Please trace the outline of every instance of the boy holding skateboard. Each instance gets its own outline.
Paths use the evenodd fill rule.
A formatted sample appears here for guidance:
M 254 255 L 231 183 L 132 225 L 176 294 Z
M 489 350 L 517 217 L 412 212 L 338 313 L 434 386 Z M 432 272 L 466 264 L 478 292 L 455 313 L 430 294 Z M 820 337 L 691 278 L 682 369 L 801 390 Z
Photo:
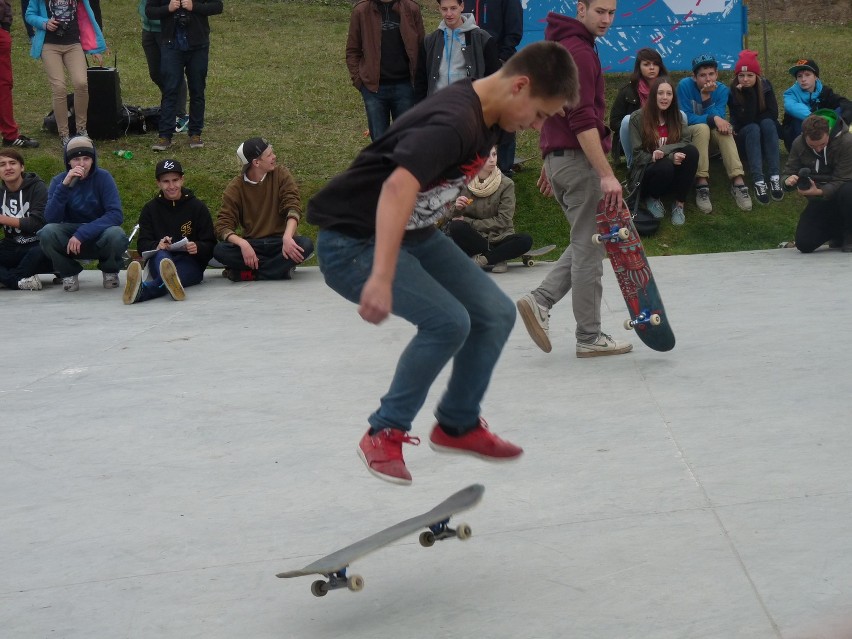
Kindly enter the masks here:
M 348 169 L 336 177 L 308 202 L 308 221 L 320 227 L 316 249 L 327 285 L 359 307 L 359 316 L 376 325 L 393 313 L 416 325 L 417 332 L 402 354 L 389 389 L 369 419 L 369 428 L 359 443 L 358 453 L 372 474 L 399 485 L 412 483 L 402 455 L 402 443 L 419 444 L 419 439 L 408 435 L 413 420 L 425 400 L 430 386 L 448 361 L 453 360 L 453 372 L 435 413 L 437 420 L 430 437 L 430 446 L 437 451 L 470 454 L 492 460 L 518 458 L 522 449 L 492 434 L 480 414 L 480 404 L 493 370 L 514 323 L 513 304 L 477 265 L 435 228 L 435 221 L 453 214 L 453 206 L 463 186 L 481 170 L 500 129 L 511 131 L 540 127 L 543 121 L 577 100 L 577 68 L 565 49 L 554 43 L 538 42 L 527 47 L 494 74 L 476 81 L 460 80 L 406 112 L 385 134 L 363 150 Z

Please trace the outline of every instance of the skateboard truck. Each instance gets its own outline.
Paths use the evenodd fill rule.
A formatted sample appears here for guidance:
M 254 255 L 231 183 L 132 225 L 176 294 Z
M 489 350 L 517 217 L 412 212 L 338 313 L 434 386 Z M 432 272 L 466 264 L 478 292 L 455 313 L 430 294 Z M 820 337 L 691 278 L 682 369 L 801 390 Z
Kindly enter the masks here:
M 472 534 L 472 530 L 468 524 L 461 524 L 455 529 L 448 526 L 449 519 L 430 526 L 428 531 L 422 532 L 419 537 L 419 542 L 422 547 L 431 547 L 436 541 L 456 537 L 460 540 L 468 540 Z
M 364 579 L 359 575 L 355 575 L 347 576 L 347 568 L 343 568 L 335 572 L 325 575 L 328 580 L 327 582 L 320 579 L 313 582 L 311 586 L 311 591 L 314 596 L 319 597 L 325 596 L 329 591 L 343 588 L 347 588 L 354 592 L 362 590 L 364 586 Z
M 601 244 L 604 242 L 611 242 L 615 243 L 628 240 L 630 236 L 630 232 L 628 228 L 624 227 L 620 227 L 617 225 L 612 225 L 608 233 L 592 235 L 592 242 L 596 244 Z
M 657 326 L 661 324 L 662 320 L 661 316 L 657 313 L 651 313 L 649 309 L 644 309 L 634 318 L 629 320 L 625 320 L 624 325 L 624 329 L 631 330 L 639 326 L 644 326 L 648 324 L 653 326 Z

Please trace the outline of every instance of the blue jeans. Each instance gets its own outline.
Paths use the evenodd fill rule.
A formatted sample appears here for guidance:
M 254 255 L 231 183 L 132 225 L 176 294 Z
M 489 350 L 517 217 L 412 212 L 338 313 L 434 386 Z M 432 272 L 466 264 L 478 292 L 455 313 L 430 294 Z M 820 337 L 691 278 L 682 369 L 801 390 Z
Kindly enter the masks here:
M 775 120 L 763 119 L 756 123 L 749 124 L 741 128 L 737 134 L 739 140 L 745 153 L 748 166 L 753 182 L 765 181 L 763 169 L 764 160 L 769 176 L 776 176 L 780 174 L 780 159 L 779 136 Z
M 82 243 L 80 253 L 71 257 L 67 252 L 67 243 L 81 224 L 73 223 L 48 223 L 38 233 L 42 251 L 52 263 L 54 271 L 61 277 L 67 277 L 79 274 L 83 269 L 78 260 L 99 260 L 99 269 L 105 273 L 118 273 L 124 266 L 123 255 L 128 245 L 128 238 L 120 226 L 111 226 L 106 228 L 99 237 Z
M 161 66 L 162 98 L 159 116 L 159 136 L 170 140 L 175 132 L 175 122 L 178 98 L 180 87 L 185 75 L 189 98 L 189 118 L 188 131 L 189 135 L 200 135 L 204 127 L 206 79 L 208 70 L 209 46 L 200 47 L 186 51 L 182 51 L 164 44 L 161 50 Z
M 158 250 L 156 254 L 149 258 L 147 264 L 149 271 L 149 279 L 143 283 L 143 292 L 140 301 L 157 298 L 164 295 L 168 292 L 159 273 L 160 262 L 167 257 L 172 260 L 175 265 L 181 284 L 184 288 L 202 283 L 204 271 L 194 258 L 187 253 L 179 252 L 172 252 L 165 250 Z
M 390 428 L 408 431 L 432 384 L 447 362 L 453 360 L 452 372 L 445 392 L 435 412 L 437 420 L 448 432 L 460 434 L 469 431 L 478 424 L 481 400 L 488 386 L 494 368 L 515 321 L 515 305 L 481 269 L 442 233 L 437 231 L 404 240 L 399 255 L 392 291 L 393 296 L 392 313 L 417 326 L 417 332 L 400 357 L 389 389 L 380 402 L 380 407 L 367 419 L 373 431 Z M 333 231 L 321 230 L 316 243 L 321 270 L 329 287 L 358 305 L 362 289 L 372 270 L 375 244 L 374 238 L 358 239 Z
M 412 84 L 407 82 L 380 84 L 378 91 L 374 93 L 362 86 L 360 90 L 364 101 L 371 140 L 375 141 L 385 133 L 390 126 L 391 118 L 395 120 L 414 105 L 414 89 Z

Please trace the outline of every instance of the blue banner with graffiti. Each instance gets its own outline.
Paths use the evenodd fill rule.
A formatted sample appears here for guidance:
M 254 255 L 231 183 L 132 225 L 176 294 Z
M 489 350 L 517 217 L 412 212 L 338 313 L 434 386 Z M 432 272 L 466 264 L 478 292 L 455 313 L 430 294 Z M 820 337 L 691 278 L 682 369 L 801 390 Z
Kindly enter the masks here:
M 619 0 L 614 21 L 606 36 L 598 39 L 597 45 L 604 72 L 632 72 L 635 61 L 635 52 L 642 47 L 651 47 L 659 52 L 669 70 L 691 71 L 691 59 L 703 53 L 711 53 L 717 58 L 721 69 L 732 68 L 743 45 L 747 29 L 747 9 L 743 0 Z M 576 0 L 524 0 L 524 36 L 521 46 L 544 38 L 545 19 L 549 10 L 576 17 Z

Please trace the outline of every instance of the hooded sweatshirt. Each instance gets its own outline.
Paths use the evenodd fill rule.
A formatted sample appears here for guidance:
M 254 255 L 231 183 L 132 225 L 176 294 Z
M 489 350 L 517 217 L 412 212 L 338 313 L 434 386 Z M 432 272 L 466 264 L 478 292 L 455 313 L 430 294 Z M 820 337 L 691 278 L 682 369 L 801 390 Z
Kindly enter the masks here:
M 542 156 L 559 149 L 581 149 L 577 134 L 595 128 L 599 133 L 604 154 L 611 150 L 610 132 L 603 122 L 606 114 L 605 103 L 605 87 L 600 61 L 595 46 L 595 38 L 579 20 L 553 12 L 549 12 L 546 19 L 545 40 L 561 43 L 571 54 L 578 69 L 580 92 L 580 99 L 577 105 L 560 116 L 554 116 L 547 119 L 541 129 L 540 144 Z
M 45 222 L 44 212 L 48 196 L 47 187 L 37 174 L 29 172 L 23 174 L 23 181 L 20 189 L 16 191 L 10 191 L 0 180 L 0 207 L 0 213 L 7 216 L 20 218 L 20 228 L 4 227 L 5 232 L 5 241 L 11 241 L 20 244 L 28 244 L 38 242 L 37 232 L 44 226 Z
M 192 256 L 202 269 L 206 267 L 212 257 L 215 240 L 213 225 L 209 210 L 205 204 L 195 196 L 191 190 L 184 188 L 180 200 L 173 201 L 166 199 L 162 192 L 145 204 L 140 214 L 137 247 L 140 252 L 156 249 L 162 237 L 170 236 L 175 242 L 184 237 L 197 244 L 198 252 Z
M 90 241 L 97 238 L 109 227 L 122 225 L 123 219 L 122 206 L 116 183 L 110 173 L 103 169 L 98 168 L 96 150 L 92 166 L 88 175 L 71 187 L 62 184 L 68 171 L 56 175 L 51 181 L 48 191 L 48 201 L 45 211 L 45 219 L 47 223 L 74 223 L 80 224 L 73 236 L 82 242 Z M 70 170 L 70 164 L 65 151 L 63 154 L 66 167 Z
M 808 146 L 803 135 L 799 135 L 793 142 L 787 162 L 784 168 L 784 179 L 799 172 L 800 168 L 809 168 L 811 172 L 810 177 L 822 191 L 822 199 L 831 200 L 840 187 L 845 183 L 852 181 L 852 135 L 849 131 L 849 125 L 840 117 L 829 133 L 829 141 L 825 149 L 818 153 Z

